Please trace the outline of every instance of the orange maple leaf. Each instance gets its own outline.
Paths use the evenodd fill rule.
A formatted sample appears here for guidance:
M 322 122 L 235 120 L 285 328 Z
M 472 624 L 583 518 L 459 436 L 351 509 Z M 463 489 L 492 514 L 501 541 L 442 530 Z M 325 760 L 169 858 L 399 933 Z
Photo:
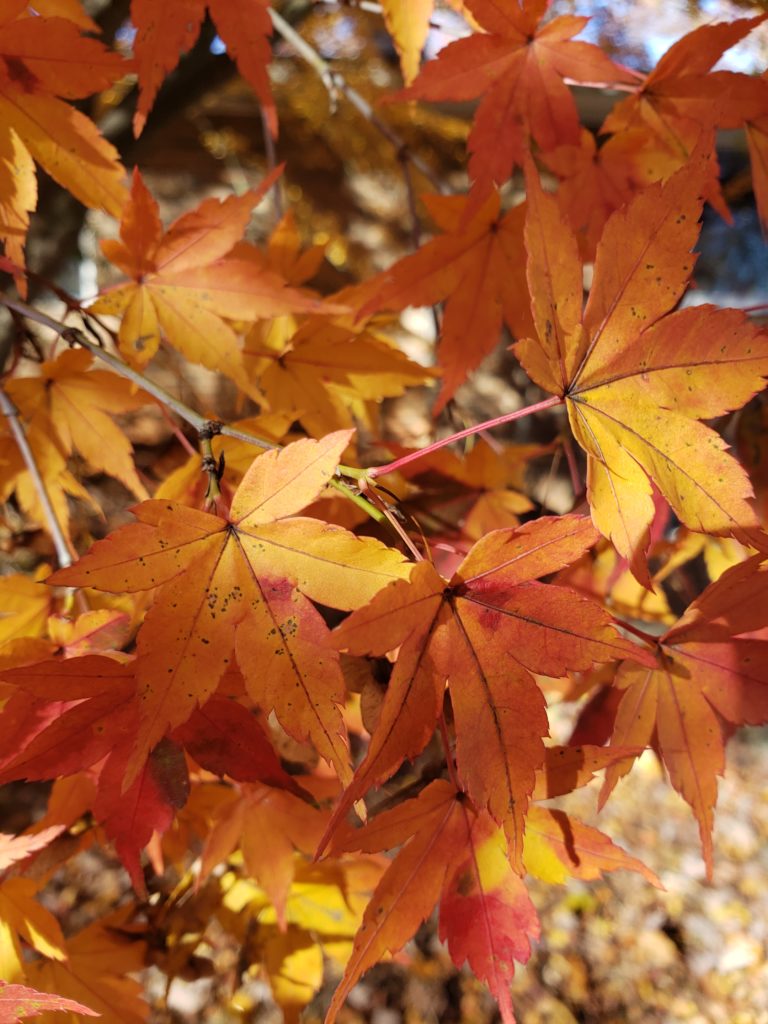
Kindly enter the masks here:
M 54 825 L 34 834 L 13 835 L 0 833 L 0 873 L 16 862 L 25 860 L 33 854 L 43 849 L 65 830 L 63 825 Z
M 487 983 L 498 1001 L 505 1024 L 515 1024 L 509 988 L 514 968 L 513 960 L 524 963 L 530 955 L 530 939 L 539 936 L 539 921 L 520 877 L 509 866 L 503 832 L 448 781 L 438 780 L 426 787 L 415 800 L 406 801 L 394 810 L 383 812 L 361 829 L 342 828 L 334 841 L 333 852 L 350 851 L 376 852 L 403 845 L 371 897 L 355 940 L 352 955 L 329 1008 L 325 1024 L 332 1024 L 346 997 L 360 976 L 389 952 L 399 951 L 440 900 L 439 932 L 458 967 L 468 961 L 473 972 Z
M 671 783 L 691 807 L 698 821 L 707 873 L 712 875 L 712 831 L 717 791 L 717 776 L 724 770 L 724 736 L 741 724 L 758 725 L 768 720 L 768 565 L 758 555 L 728 570 L 693 602 L 681 619 L 658 639 L 655 666 L 642 668 L 628 664 L 621 666 L 614 684 L 622 693 L 615 719 L 612 743 L 644 747 L 652 742 L 667 770 Z M 631 764 L 609 766 L 600 799 L 601 805 Z
M 131 19 L 136 29 L 134 48 L 139 80 L 139 99 L 133 121 L 134 133 L 137 137 L 141 134 L 158 91 L 166 75 L 176 67 L 181 55 L 191 49 L 198 35 L 207 10 L 221 39 L 236 62 L 240 74 L 254 89 L 264 111 L 271 134 L 277 136 L 277 117 L 266 68 L 271 59 L 270 38 L 272 31 L 268 0 L 167 0 L 159 5 L 153 0 L 131 0 Z
M 578 240 L 582 257 L 589 262 L 594 261 L 596 248 L 609 217 L 629 200 L 641 188 L 668 177 L 685 162 L 677 152 L 673 163 L 666 149 L 655 148 L 645 132 L 639 129 L 625 130 L 605 140 L 598 148 L 595 136 L 584 128 L 578 145 L 563 145 L 542 155 L 542 162 L 561 179 L 556 196 L 562 211 Z M 713 172 L 715 181 L 717 176 L 715 166 Z
M 221 201 L 205 199 L 197 209 L 181 216 L 164 233 L 156 204 L 136 169 L 130 199 L 123 212 L 119 239 L 101 242 L 105 255 L 132 279 L 131 283 L 106 288 L 90 308 L 94 312 L 121 316 L 118 345 L 129 364 L 142 367 L 155 355 L 163 336 L 191 361 L 222 372 L 233 378 L 243 390 L 259 397 L 242 365 L 241 343 L 229 321 L 248 321 L 294 311 L 310 312 L 319 308 L 319 301 L 288 287 L 281 276 L 252 261 L 229 254 L 246 229 L 253 209 L 280 173 L 279 169 L 266 178 L 257 189 Z
M 28 15 L 26 0 L 9 0 L 0 8 L 0 222 L 0 236 L 12 261 L 23 267 L 23 242 L 37 197 L 33 160 L 84 204 L 118 216 L 125 200 L 124 171 L 114 147 L 100 135 L 94 123 L 64 100 L 81 99 L 112 84 L 130 68 L 124 60 L 96 40 L 82 36 L 77 26 L 66 18 Z
M 40 989 L 57 993 L 88 1005 L 99 1015 L 101 1024 L 145 1024 L 149 1016 L 149 1007 L 143 998 L 143 985 L 130 975 L 145 968 L 146 944 L 140 935 L 132 934 L 130 920 L 136 908 L 129 904 L 89 925 L 66 940 L 66 959 L 62 962 L 40 959 L 26 966 L 26 980 Z
M 582 267 L 575 238 L 563 221 L 555 198 L 544 193 L 531 166 L 528 175 L 528 274 L 537 338 L 516 343 L 515 352 L 535 383 L 565 399 L 574 436 L 588 455 L 588 494 L 595 524 L 631 562 L 636 578 L 650 587 L 645 555 L 654 510 L 651 479 L 682 521 L 691 529 L 753 542 L 760 531 L 749 499 L 753 492 L 744 470 L 725 452 L 726 444 L 716 432 L 698 422 L 740 407 L 764 385 L 768 367 L 768 335 L 739 311 L 703 306 L 671 312 L 686 288 L 696 257 L 690 254 L 698 236 L 702 185 L 707 175 L 709 149 L 704 140 L 689 164 L 666 182 L 646 189 L 609 220 L 598 247 L 593 282 L 586 307 L 582 313 Z
M 123 432 L 114 423 L 108 414 L 121 414 L 138 408 L 152 400 L 127 381 L 105 370 L 91 369 L 93 356 L 83 349 L 62 352 L 55 360 L 43 361 L 38 377 L 15 378 L 7 383 L 6 390 L 32 429 L 47 437 L 56 444 L 64 457 L 68 458 L 75 450 L 81 454 L 92 469 L 116 478 L 139 499 L 149 496 L 135 469 L 132 445 Z
M 436 59 L 424 65 L 415 83 L 392 98 L 463 101 L 482 96 L 469 137 L 470 176 L 485 187 L 506 182 L 515 166 L 522 163 L 532 138 L 544 152 L 564 143 L 577 144 L 581 129 L 576 104 L 563 78 L 584 82 L 638 82 L 634 74 L 612 62 L 598 46 L 571 39 L 584 29 L 589 19 L 566 14 L 541 25 L 549 0 L 464 0 L 467 8 L 485 32 L 457 41 L 442 49 Z
M 336 810 L 331 827 L 373 785 L 392 775 L 403 761 L 421 752 L 431 736 L 442 708 L 446 681 L 450 689 L 457 739 L 457 775 L 474 801 L 505 826 L 514 865 L 520 866 L 525 813 L 534 786 L 535 772 L 545 759 L 542 738 L 548 731 L 544 698 L 531 673 L 559 676 L 567 670 L 632 655 L 635 647 L 617 636 L 607 613 L 595 603 L 575 595 L 572 591 L 534 581 L 577 559 L 597 538 L 588 519 L 578 516 L 540 519 L 515 530 L 495 530 L 476 544 L 448 582 L 427 561 L 417 564 L 409 582 L 394 582 L 333 632 L 335 646 L 354 654 L 381 654 L 400 648 L 368 752 Z
M 262 785 L 244 786 L 240 792 L 232 792 L 230 798 L 217 806 L 204 846 L 198 884 L 202 884 L 216 865 L 227 858 L 236 848 L 240 848 L 248 875 L 263 888 L 275 909 L 278 923 L 283 931 L 286 926 L 286 902 L 295 874 L 295 850 L 301 851 L 309 859 L 315 850 L 327 823 L 327 816 L 302 802 L 293 794 L 270 789 Z
M 40 475 L 45 483 L 46 490 L 58 522 L 65 534 L 69 534 L 70 511 L 68 496 L 76 498 L 86 503 L 98 514 L 100 510 L 90 493 L 74 476 L 69 470 L 57 436 L 49 434 L 46 425 L 32 424 L 27 431 L 27 439 Z M 50 529 L 48 517 L 40 498 L 39 490 L 14 436 L 5 421 L 0 426 L 0 462 L 3 466 L 3 473 L 0 482 L 0 500 L 6 501 L 14 494 L 22 510 L 29 519 L 44 529 Z
M 275 714 L 290 734 L 301 741 L 310 737 L 321 755 L 335 765 L 340 776 L 348 778 L 348 760 L 339 708 L 345 692 L 337 656 L 326 642 L 327 627 L 310 599 L 345 610 L 361 606 L 387 583 L 410 572 L 401 555 L 370 538 L 358 538 L 341 528 L 294 514 L 314 500 L 332 476 L 352 431 L 343 431 L 319 441 L 304 440 L 258 457 L 236 491 L 228 518 L 164 501 L 151 500 L 133 509 L 139 523 L 122 528 L 97 545 L 73 567 L 54 573 L 49 582 L 123 593 L 160 588 L 138 636 L 138 659 L 134 668 L 140 685 L 140 719 L 135 750 L 128 766 L 125 785 L 129 785 L 151 749 L 168 729 L 182 724 L 215 690 L 234 649 L 253 701 Z
M 711 70 L 721 56 L 767 18 L 765 14 L 730 22 L 703 25 L 684 36 L 668 50 L 634 93 L 618 103 L 605 119 L 600 131 L 616 133 L 614 139 L 636 135 L 645 136 L 647 154 L 637 154 L 650 172 L 650 181 L 666 179 L 687 162 L 702 137 L 709 138 L 709 173 L 703 187 L 703 195 L 727 222 L 732 220 L 720 186 L 714 129 L 735 129 L 768 114 L 768 92 L 761 90 L 754 77 L 740 73 Z
M 272 410 L 291 414 L 291 418 L 299 421 L 312 436 L 320 436 L 333 430 L 352 426 L 355 421 L 370 424 L 369 405 L 385 398 L 402 395 L 407 387 L 425 384 L 434 378 L 435 372 L 412 361 L 391 341 L 372 327 L 352 328 L 324 317 L 311 317 L 284 341 L 279 337 L 273 340 L 257 323 L 245 338 L 243 353 L 245 367 L 266 397 Z M 336 298 L 343 302 L 346 296 L 340 292 Z
M 656 888 L 664 888 L 657 876 L 639 860 L 627 853 L 602 832 L 575 819 L 561 810 L 532 806 L 527 817 L 523 856 L 526 869 L 531 875 L 545 882 L 559 884 L 566 882 L 571 877 L 589 881 L 601 878 L 606 871 L 631 870 L 643 875 Z
M 418 73 L 422 51 L 426 42 L 435 0 L 383 0 L 382 5 L 384 21 L 388 31 L 392 37 L 399 57 L 404 81 L 406 85 L 410 85 Z
M 502 214 L 499 196 L 494 190 L 466 221 L 467 197 L 424 196 L 424 201 L 434 221 L 444 234 L 428 242 L 416 252 L 403 258 L 367 286 L 373 293 L 362 311 L 363 315 L 379 309 L 401 310 L 410 305 L 427 305 L 446 300 L 440 334 L 438 358 L 443 371 L 443 384 L 434 412 L 441 410 L 467 376 L 498 343 L 502 325 L 505 321 L 516 338 L 525 337 L 530 329 L 527 288 L 524 273 L 523 228 L 526 208 L 522 204 Z
M 723 54 L 765 21 L 768 13 L 727 22 L 702 25 L 685 35 L 664 53 L 652 71 L 634 93 L 618 103 L 604 121 L 600 132 L 617 132 L 639 127 L 664 147 L 670 159 L 678 163 L 684 162 L 701 132 L 711 133 L 714 128 L 737 128 L 767 112 L 765 92 L 757 88 L 754 77 L 741 73 L 711 70 Z

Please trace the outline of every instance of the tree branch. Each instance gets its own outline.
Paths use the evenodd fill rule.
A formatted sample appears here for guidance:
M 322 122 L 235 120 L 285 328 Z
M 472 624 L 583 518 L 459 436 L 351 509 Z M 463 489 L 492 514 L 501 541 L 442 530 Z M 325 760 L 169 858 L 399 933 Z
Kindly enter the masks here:
M 0 293 L 0 303 L 30 319 L 54 331 L 70 344 L 76 344 L 87 349 L 100 360 L 104 362 L 117 374 L 129 380 L 175 413 L 198 432 L 205 427 L 209 420 L 175 397 L 163 388 L 110 353 L 96 343 L 87 338 L 82 330 L 65 324 L 52 318 L 21 301 Z M 250 443 L 267 451 L 281 447 L 244 431 L 221 423 L 221 434 Z
M 343 75 L 333 69 L 301 35 L 270 6 L 269 13 L 276 31 L 316 72 L 327 89 L 333 109 L 336 103 L 336 94 L 341 93 L 358 111 L 361 115 L 385 137 L 395 149 L 400 159 L 406 159 L 428 180 L 435 191 L 439 193 L 445 192 L 445 188 L 425 161 L 410 150 L 404 139 L 375 113 L 369 102 L 347 82 Z
M 0 410 L 8 421 L 11 432 L 17 444 L 38 496 L 48 524 L 48 529 L 53 541 L 59 566 L 64 569 L 72 564 L 73 558 L 65 534 L 57 518 L 54 508 L 19 416 L 18 410 L 6 392 L 0 387 Z

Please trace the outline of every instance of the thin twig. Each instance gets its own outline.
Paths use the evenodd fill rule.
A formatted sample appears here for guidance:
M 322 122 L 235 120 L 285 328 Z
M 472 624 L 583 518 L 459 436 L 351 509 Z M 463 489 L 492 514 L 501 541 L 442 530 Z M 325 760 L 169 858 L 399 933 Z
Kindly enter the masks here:
M 566 85 L 583 87 L 604 90 L 636 92 L 640 84 L 647 78 L 646 74 L 621 64 L 619 66 L 637 78 L 639 84 L 633 85 L 623 82 L 585 82 L 565 76 L 563 80 Z M 385 16 L 383 4 L 370 0 L 314 0 L 316 5 L 344 7 Z M 428 23 L 429 28 L 442 33 L 455 39 L 462 39 L 477 34 L 467 22 L 466 28 L 462 29 L 431 19 Z
M 260 109 L 262 125 L 263 137 L 268 168 L 270 172 L 274 171 L 277 165 L 277 161 L 275 145 L 275 141 L 270 130 L 266 113 L 263 106 Z M 272 188 L 273 203 L 276 219 L 278 222 L 282 220 L 284 213 L 280 180 L 276 180 Z
M 0 302 L 12 310 L 50 329 L 69 342 L 81 345 L 104 362 L 118 374 L 131 381 L 158 401 L 162 406 L 172 410 L 183 420 L 192 426 L 198 433 L 211 422 L 139 372 L 133 369 L 97 344 L 89 340 L 81 330 L 64 324 L 52 318 L 21 301 L 0 293 Z M 330 484 L 346 498 L 356 504 L 372 518 L 380 523 L 383 518 L 382 513 L 370 502 L 339 479 L 333 479 Z M 250 444 L 265 450 L 280 449 L 280 445 L 269 442 L 246 431 L 221 423 L 218 430 L 219 434 Z M 366 471 L 349 467 L 339 467 L 344 475 L 354 478 L 364 476 Z
M 0 387 L 0 412 L 5 416 L 31 478 L 47 521 L 49 532 L 53 541 L 59 566 L 64 569 L 72 564 L 73 558 L 65 534 L 57 517 L 43 478 L 29 443 L 16 406 L 4 390 Z
M 457 791 L 463 791 L 457 775 L 450 739 L 443 710 L 441 710 L 438 721 L 439 730 L 445 755 L 447 768 L 450 779 Z
M 119 375 L 129 380 L 175 413 L 198 432 L 210 421 L 175 397 L 163 388 L 110 353 L 86 337 L 82 330 L 65 324 L 52 318 L 21 301 L 0 293 L 0 303 L 30 319 L 54 331 L 71 344 L 77 344 L 87 349 Z M 244 441 L 266 450 L 276 449 L 280 446 L 262 439 L 245 431 L 222 424 L 221 433 L 233 438 Z
M 419 248 L 421 240 L 421 225 L 418 213 L 413 177 L 411 173 L 411 168 L 407 158 L 407 153 L 402 151 L 398 153 L 398 159 L 401 165 L 406 191 L 408 207 L 411 219 L 411 243 L 414 250 Z
M 420 173 L 428 180 L 435 191 L 440 193 L 445 192 L 444 186 L 424 160 L 410 150 L 404 140 L 384 121 L 375 113 L 370 103 L 346 81 L 343 75 L 333 69 L 301 35 L 279 14 L 271 6 L 268 10 L 275 29 L 279 34 L 316 72 L 327 89 L 334 110 L 337 93 L 341 93 L 357 109 L 359 113 L 389 141 L 399 155 L 403 154 Z
M 332 6 L 351 9 L 384 16 L 384 6 L 374 0 L 313 0 L 317 6 Z M 430 29 L 434 29 L 454 38 L 464 38 L 472 33 L 469 26 L 464 30 L 431 19 L 428 24 Z
M 563 450 L 565 454 L 574 496 L 574 503 L 581 497 L 584 492 L 584 487 L 578 465 L 574 448 L 571 437 L 567 434 L 563 434 L 562 439 Z
M 413 542 L 398 519 L 396 514 L 387 504 L 372 488 L 368 488 L 367 492 L 370 496 L 371 502 L 389 524 L 397 535 L 402 541 L 407 549 L 417 562 L 423 560 L 423 556 Z
M 627 621 L 616 616 L 612 616 L 612 620 L 616 625 L 630 633 L 645 643 L 654 648 L 658 647 L 660 635 L 654 635 L 647 632 Z

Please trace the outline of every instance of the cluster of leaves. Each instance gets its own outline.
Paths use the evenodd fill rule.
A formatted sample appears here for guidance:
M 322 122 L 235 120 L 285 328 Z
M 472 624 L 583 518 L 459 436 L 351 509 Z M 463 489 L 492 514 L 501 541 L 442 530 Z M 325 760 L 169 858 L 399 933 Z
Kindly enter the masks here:
M 402 58 L 406 89 L 389 100 L 479 100 L 469 138 L 469 194 L 425 197 L 435 236 L 381 275 L 326 298 L 308 287 L 324 254 L 304 249 L 289 213 L 261 247 L 243 239 L 252 213 L 281 172 L 239 196 L 206 200 L 164 230 L 155 201 L 136 168 L 130 190 L 115 152 L 70 101 L 99 91 L 134 70 L 140 91 L 134 127 L 140 132 L 162 80 L 197 33 L 206 9 L 277 131 L 266 68 L 274 12 L 264 0 L 164 4 L 132 0 L 136 52 L 130 64 L 86 34 L 95 27 L 74 0 L 0 1 L 0 227 L 4 268 L 26 295 L 23 241 L 35 200 L 34 160 L 75 197 L 116 217 L 119 236 L 101 247 L 125 280 L 104 288 L 87 309 L 70 302 L 90 331 L 113 336 L 107 353 L 73 324 L 36 367 L 19 358 L 3 382 L 2 499 L 58 539 L 59 568 L 3 577 L 0 629 L 0 782 L 52 780 L 47 812 L 25 835 L 0 839 L 0 1021 L 64 1010 L 134 1024 L 149 1014 L 132 973 L 152 959 L 172 979 L 201 957 L 211 920 L 242 945 L 242 964 L 267 976 L 288 1020 L 296 1017 L 322 982 L 325 959 L 344 971 L 327 1015 L 330 1024 L 364 970 L 403 947 L 439 903 L 439 933 L 454 960 L 487 982 L 508 1024 L 514 1020 L 508 982 L 540 933 L 525 877 L 556 884 L 625 867 L 659 885 L 654 873 L 600 832 L 550 804 L 606 770 L 601 802 L 649 746 L 697 817 L 707 869 L 711 874 L 713 813 L 725 742 L 737 726 L 768 721 L 768 542 L 747 472 L 727 450 L 725 417 L 749 403 L 768 377 L 768 333 L 742 312 L 706 306 L 678 308 L 692 278 L 703 202 L 729 215 L 719 187 L 714 139 L 717 128 L 746 128 L 762 217 L 767 220 L 768 79 L 711 70 L 722 53 L 766 20 L 763 16 L 697 29 L 671 48 L 647 77 L 616 64 L 595 45 L 574 40 L 586 19 L 548 16 L 544 0 L 467 0 L 462 6 L 475 30 L 417 69 L 433 3 L 387 0 L 382 10 Z M 547 397 L 500 420 L 565 408 L 560 441 L 572 463 L 574 512 L 553 517 L 526 492 L 526 468 L 551 447 L 477 443 L 462 456 L 437 444 L 361 469 L 354 427 L 378 440 L 381 402 L 437 376 L 404 356 L 390 335 L 388 312 L 440 303 L 438 414 L 508 327 L 520 367 Z M 161 346 L 229 378 L 258 411 L 235 425 L 203 424 L 200 451 L 154 484 L 138 473 L 129 441 L 112 417 L 161 401 L 199 427 L 204 420 L 152 383 L 152 362 Z M 56 869 L 90 845 L 111 843 L 129 874 L 136 897 L 71 937 L 37 897 Z M 70 518 L 70 498 L 99 506 L 73 470 L 73 455 L 135 494 L 134 520 L 92 545 Z M 581 126 L 569 82 L 620 86 L 625 92 L 596 138 Z M 664 587 L 698 558 L 712 580 L 676 618 Z M 570 742 L 548 743 L 547 695 L 581 702 Z M 516 168 L 524 174 L 526 201 L 511 206 L 507 183 Z M 10 295 L 8 308 L 50 327 L 56 323 Z M 541 187 L 541 169 L 559 181 L 554 193 Z M 584 306 L 584 263 L 594 265 Z

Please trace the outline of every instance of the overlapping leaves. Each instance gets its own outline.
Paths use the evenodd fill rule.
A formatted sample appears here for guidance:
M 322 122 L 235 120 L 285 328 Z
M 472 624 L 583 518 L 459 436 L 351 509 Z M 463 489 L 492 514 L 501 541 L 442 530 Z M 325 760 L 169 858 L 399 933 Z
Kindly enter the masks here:
M 224 200 L 206 199 L 197 209 L 180 217 L 164 232 L 156 203 L 136 170 L 130 198 L 121 218 L 120 239 L 102 242 L 104 252 L 133 282 L 105 289 L 91 308 L 94 312 L 121 316 L 119 338 L 121 352 L 132 365 L 143 366 L 155 355 L 163 337 L 192 361 L 227 374 L 247 393 L 259 396 L 243 367 L 241 343 L 230 321 L 249 321 L 295 311 L 313 311 L 320 303 L 287 286 L 282 277 L 255 262 L 229 253 L 241 239 L 253 209 L 275 178 L 273 173 L 258 188 Z
M 285 728 L 300 741 L 310 737 L 321 755 L 334 764 L 341 778 L 348 777 L 348 760 L 339 708 L 345 692 L 337 657 L 326 643 L 327 627 L 311 600 L 348 611 L 362 605 L 388 582 L 408 575 L 402 556 L 372 539 L 358 538 L 341 528 L 294 514 L 314 500 L 333 475 L 351 432 L 345 431 L 318 441 L 302 441 L 258 457 L 235 493 L 228 518 L 163 501 L 148 501 L 133 509 L 139 523 L 122 528 L 97 545 L 73 567 L 53 574 L 51 582 L 117 592 L 160 589 L 140 631 L 135 671 L 139 686 L 140 715 L 135 748 L 127 767 L 126 786 L 132 782 L 151 749 L 169 729 L 182 724 L 214 691 L 235 651 L 251 697 L 268 711 L 274 710 Z
M 442 711 L 446 682 L 449 688 L 457 741 L 457 775 L 474 801 L 506 829 L 513 863 L 520 867 L 525 814 L 534 785 L 535 772 L 545 758 L 542 738 L 547 732 L 546 702 L 531 673 L 552 675 L 633 654 L 635 647 L 617 635 L 602 607 L 565 589 L 535 581 L 577 559 L 597 538 L 589 520 L 579 516 L 544 518 L 515 530 L 498 530 L 479 540 L 448 582 L 427 561 L 416 565 L 409 581 L 393 583 L 351 616 L 334 633 L 335 645 L 354 654 L 382 654 L 399 649 L 379 719 L 365 758 L 337 811 L 337 817 L 372 786 L 390 776 L 406 758 L 412 758 L 424 748 Z
M 101 136 L 93 122 L 66 101 L 81 99 L 109 86 L 129 68 L 120 56 L 93 39 L 83 36 L 75 24 L 63 17 L 41 17 L 27 11 L 27 0 L 9 0 L 0 7 L 0 235 L 9 257 L 19 266 L 24 265 L 23 248 L 31 213 L 37 204 L 34 162 L 85 205 L 102 209 L 117 217 L 125 200 L 124 171 L 114 147 Z
M 620 668 L 614 684 L 622 693 L 612 731 L 614 744 L 644 747 L 653 743 L 667 770 L 671 782 L 691 806 L 698 821 L 708 874 L 713 868 L 712 832 L 717 790 L 717 776 L 724 771 L 724 741 L 737 726 L 764 724 L 768 719 L 768 565 L 757 556 L 728 570 L 692 603 L 682 618 L 659 638 L 655 665 L 648 667 L 626 664 Z M 631 761 L 609 767 L 601 796 L 603 802 L 631 765 Z

